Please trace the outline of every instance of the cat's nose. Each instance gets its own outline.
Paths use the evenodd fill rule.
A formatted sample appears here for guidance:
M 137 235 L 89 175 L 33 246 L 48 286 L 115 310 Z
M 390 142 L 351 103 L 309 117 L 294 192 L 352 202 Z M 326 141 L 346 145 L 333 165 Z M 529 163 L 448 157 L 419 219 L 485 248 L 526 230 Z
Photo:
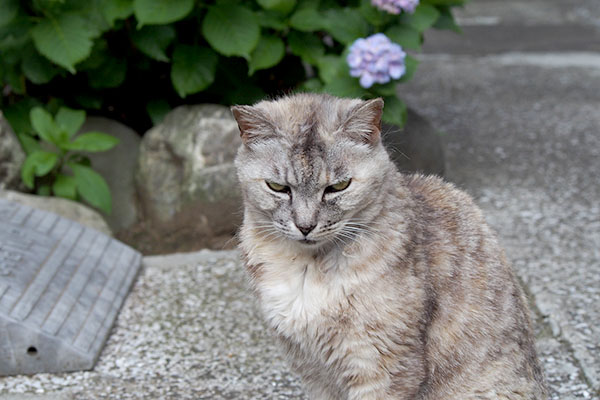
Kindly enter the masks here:
M 302 232 L 304 236 L 306 236 L 314 229 L 316 225 L 305 226 L 296 224 L 297 228 Z

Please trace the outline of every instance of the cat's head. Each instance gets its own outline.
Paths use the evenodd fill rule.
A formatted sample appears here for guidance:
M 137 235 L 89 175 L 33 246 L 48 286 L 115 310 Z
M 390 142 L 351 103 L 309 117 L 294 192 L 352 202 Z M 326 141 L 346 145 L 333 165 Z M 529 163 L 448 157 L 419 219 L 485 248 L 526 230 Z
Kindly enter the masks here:
M 385 175 L 392 165 L 382 144 L 380 130 L 383 102 L 380 98 L 366 101 L 355 99 L 342 99 L 326 95 L 298 94 L 271 101 L 263 101 L 253 106 L 233 106 L 232 111 L 238 123 L 243 143 L 235 161 L 244 197 L 247 220 L 270 238 L 286 239 L 304 246 L 312 247 L 345 242 L 357 236 L 371 222 L 374 206 L 379 200 Z

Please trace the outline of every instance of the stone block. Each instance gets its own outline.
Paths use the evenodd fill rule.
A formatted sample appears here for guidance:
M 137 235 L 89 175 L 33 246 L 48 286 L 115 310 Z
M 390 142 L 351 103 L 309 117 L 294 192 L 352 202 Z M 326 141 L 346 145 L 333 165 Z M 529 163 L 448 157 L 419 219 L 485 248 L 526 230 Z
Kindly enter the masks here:
M 42 372 L 59 372 L 92 369 L 105 342 L 115 319 L 141 264 L 141 255 L 126 245 L 98 231 L 52 213 L 0 199 L 0 375 L 27 374 Z

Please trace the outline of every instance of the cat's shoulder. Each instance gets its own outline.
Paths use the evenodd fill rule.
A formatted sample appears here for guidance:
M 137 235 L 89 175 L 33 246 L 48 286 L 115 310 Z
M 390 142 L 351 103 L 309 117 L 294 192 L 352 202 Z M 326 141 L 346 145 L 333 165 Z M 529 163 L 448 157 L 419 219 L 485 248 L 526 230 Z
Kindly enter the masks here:
M 476 204 L 472 197 L 452 183 L 446 181 L 438 176 L 417 174 L 403 176 L 404 187 L 413 202 L 412 210 L 418 221 L 429 221 L 431 227 L 435 227 L 436 231 L 461 232 L 466 238 L 470 236 L 466 233 L 479 232 L 483 229 L 487 231 L 487 225 L 482 211 Z
M 475 207 L 472 197 L 463 190 L 459 189 L 455 184 L 451 183 L 436 175 L 425 175 L 418 173 L 407 175 L 403 174 L 402 179 L 405 187 L 411 195 L 419 199 L 425 200 L 429 203 L 435 203 L 441 206 L 448 206 Z

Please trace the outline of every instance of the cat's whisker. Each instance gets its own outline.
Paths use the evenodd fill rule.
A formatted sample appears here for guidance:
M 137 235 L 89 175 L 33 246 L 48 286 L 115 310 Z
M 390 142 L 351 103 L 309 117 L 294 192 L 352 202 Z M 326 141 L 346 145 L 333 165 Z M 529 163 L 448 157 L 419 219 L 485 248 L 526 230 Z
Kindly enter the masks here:
M 348 229 L 345 230 L 344 234 L 352 236 L 355 241 L 359 236 L 367 243 L 376 248 L 376 250 L 381 251 L 383 250 L 380 244 L 375 240 L 381 238 L 380 235 L 375 232 L 367 230 L 361 228 L 347 227 Z

